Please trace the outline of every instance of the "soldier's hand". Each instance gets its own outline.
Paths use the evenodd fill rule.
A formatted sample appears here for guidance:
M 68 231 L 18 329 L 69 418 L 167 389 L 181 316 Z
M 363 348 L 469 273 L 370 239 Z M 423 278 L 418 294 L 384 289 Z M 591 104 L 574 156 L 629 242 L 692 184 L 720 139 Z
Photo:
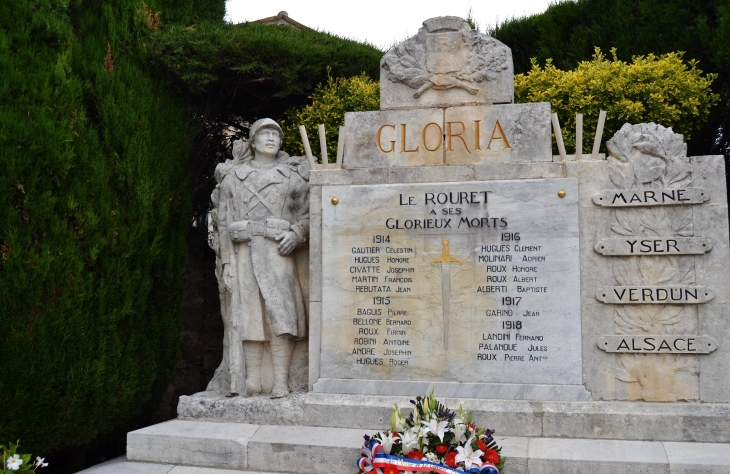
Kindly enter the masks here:
M 234 286 L 234 278 L 229 264 L 224 264 L 223 269 L 223 278 L 224 284 L 227 290 L 231 292 Z
M 278 251 L 280 255 L 285 256 L 289 254 L 293 251 L 296 246 L 297 242 L 297 235 L 293 231 L 289 231 L 282 240 L 278 246 Z

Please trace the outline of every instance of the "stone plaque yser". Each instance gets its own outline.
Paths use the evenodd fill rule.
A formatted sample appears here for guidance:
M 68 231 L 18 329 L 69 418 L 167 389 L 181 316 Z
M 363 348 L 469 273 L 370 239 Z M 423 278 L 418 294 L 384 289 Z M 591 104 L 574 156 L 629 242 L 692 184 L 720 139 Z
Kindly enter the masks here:
M 464 383 L 581 384 L 581 371 L 577 183 L 576 179 L 515 180 L 372 186 L 328 186 L 322 194 L 323 268 L 329 269 L 323 281 L 323 321 L 321 373 L 323 378 L 397 381 L 459 382 Z

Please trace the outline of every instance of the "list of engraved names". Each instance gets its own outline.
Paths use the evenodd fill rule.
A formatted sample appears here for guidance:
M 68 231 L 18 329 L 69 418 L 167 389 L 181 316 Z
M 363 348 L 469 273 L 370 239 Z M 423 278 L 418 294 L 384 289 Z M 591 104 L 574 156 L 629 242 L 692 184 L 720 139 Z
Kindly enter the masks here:
M 580 343 L 577 186 L 573 179 L 444 183 L 395 186 L 336 186 L 323 188 L 323 268 L 328 268 L 323 284 L 322 376 L 337 378 L 349 378 L 521 383 L 580 383 Z M 559 189 L 567 192 L 563 199 L 558 196 Z

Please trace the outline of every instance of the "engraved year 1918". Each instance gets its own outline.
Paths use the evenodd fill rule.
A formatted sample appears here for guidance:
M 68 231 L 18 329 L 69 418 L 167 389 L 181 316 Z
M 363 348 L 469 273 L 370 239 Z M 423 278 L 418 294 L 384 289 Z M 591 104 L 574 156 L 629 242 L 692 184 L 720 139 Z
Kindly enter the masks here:
M 518 330 L 522 329 L 523 323 L 522 325 L 522 321 L 515 321 L 505 320 L 507 321 L 502 321 L 502 329 L 509 330 Z

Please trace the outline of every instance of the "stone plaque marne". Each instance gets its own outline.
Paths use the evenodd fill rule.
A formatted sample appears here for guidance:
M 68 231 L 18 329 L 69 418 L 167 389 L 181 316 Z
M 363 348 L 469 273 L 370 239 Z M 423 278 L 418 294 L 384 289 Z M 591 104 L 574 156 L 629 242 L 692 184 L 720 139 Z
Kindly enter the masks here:
M 575 179 L 543 179 L 537 180 L 323 187 L 323 282 L 321 352 L 321 378 L 342 379 L 527 384 L 582 384 L 579 265 L 578 188 Z

